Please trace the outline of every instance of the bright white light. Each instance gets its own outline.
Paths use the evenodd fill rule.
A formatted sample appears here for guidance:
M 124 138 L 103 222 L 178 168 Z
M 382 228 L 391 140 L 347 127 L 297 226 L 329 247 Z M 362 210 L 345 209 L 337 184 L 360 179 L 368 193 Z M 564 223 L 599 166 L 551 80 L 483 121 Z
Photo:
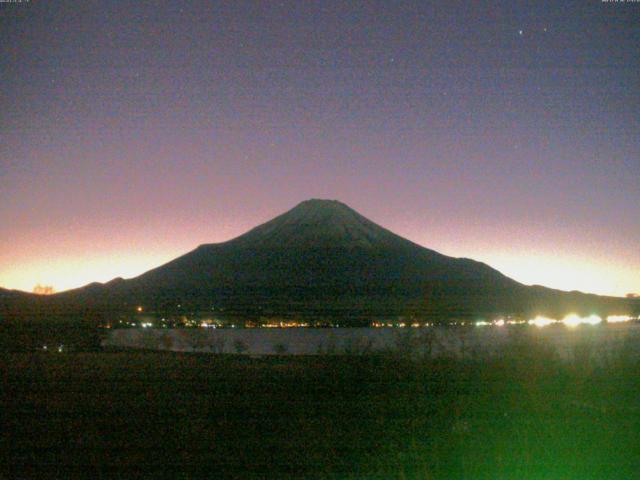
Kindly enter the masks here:
M 571 327 L 575 327 L 581 324 L 582 320 L 578 315 L 574 314 L 570 314 L 565 317 L 562 321 L 566 326 Z
M 590 315 L 589 317 L 583 318 L 583 323 L 589 324 L 592 325 L 600 324 L 602 322 L 602 318 L 600 316 L 596 315 Z
M 491 323 L 490 322 L 482 321 L 478 321 L 474 323 L 476 324 L 474 325 L 479 326 L 484 326 L 491 325 Z
M 616 323 L 625 322 L 633 320 L 633 317 L 624 315 L 611 315 L 606 318 L 607 323 Z
M 505 323 L 504 319 L 499 319 L 495 321 L 495 325 L 498 326 L 504 326 L 505 324 Z
M 563 324 L 570 327 L 575 327 L 581 324 L 585 324 L 594 325 L 601 323 L 602 321 L 601 317 L 595 315 L 591 315 L 587 317 L 580 317 L 575 314 L 570 314 L 565 317 L 562 321 Z
M 538 327 L 544 327 L 552 324 L 557 323 L 557 320 L 542 316 L 536 316 L 535 318 L 528 321 L 529 325 L 534 325 Z

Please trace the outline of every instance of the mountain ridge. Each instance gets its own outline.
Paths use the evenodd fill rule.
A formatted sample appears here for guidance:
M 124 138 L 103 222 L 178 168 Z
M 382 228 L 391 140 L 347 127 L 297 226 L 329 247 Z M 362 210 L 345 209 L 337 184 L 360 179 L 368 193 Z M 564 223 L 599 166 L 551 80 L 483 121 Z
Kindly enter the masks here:
M 217 307 L 226 314 L 245 319 L 268 316 L 317 318 L 340 317 L 363 323 L 374 318 L 407 316 L 429 320 L 478 316 L 585 313 L 624 313 L 636 304 L 628 300 L 523 285 L 485 264 L 471 259 L 450 257 L 412 242 L 382 227 L 337 200 L 310 199 L 228 241 L 201 245 L 187 253 L 131 279 L 125 280 L 119 278 L 103 284 L 95 283 L 38 300 L 44 305 L 54 305 L 61 311 L 68 305 L 114 311 L 130 311 L 133 305 L 144 305 L 147 310 L 177 314 L 176 308 L 208 312 Z

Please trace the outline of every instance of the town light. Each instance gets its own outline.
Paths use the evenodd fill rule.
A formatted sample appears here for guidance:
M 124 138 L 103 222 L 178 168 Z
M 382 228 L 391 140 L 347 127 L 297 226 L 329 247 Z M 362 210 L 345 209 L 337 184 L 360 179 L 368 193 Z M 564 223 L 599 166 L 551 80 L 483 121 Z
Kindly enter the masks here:
M 583 318 L 583 323 L 589 324 L 592 325 L 600 324 L 602 322 L 602 318 L 600 316 L 591 314 L 589 317 Z
M 565 317 L 562 321 L 563 324 L 569 327 L 575 327 L 579 325 L 582 323 L 582 319 L 577 315 L 575 314 L 571 314 L 566 316 Z
M 553 324 L 557 322 L 557 320 L 542 316 L 541 317 L 540 315 L 535 317 L 535 318 L 528 321 L 529 324 L 534 325 L 538 327 L 544 327 Z
M 570 327 L 575 327 L 582 324 L 596 325 L 602 322 L 602 318 L 597 315 L 591 315 L 587 317 L 580 317 L 575 314 L 570 314 L 565 317 L 562 321 L 563 324 Z

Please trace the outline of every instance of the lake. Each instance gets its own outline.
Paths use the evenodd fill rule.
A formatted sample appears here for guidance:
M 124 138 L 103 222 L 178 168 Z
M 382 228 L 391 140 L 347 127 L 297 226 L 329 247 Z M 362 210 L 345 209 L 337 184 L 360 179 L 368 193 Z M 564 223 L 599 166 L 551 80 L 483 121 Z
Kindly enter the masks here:
M 287 354 L 294 355 L 339 354 L 360 354 L 374 352 L 388 351 L 435 356 L 442 355 L 494 355 L 524 336 L 558 352 L 561 357 L 569 358 L 581 347 L 599 355 L 624 347 L 637 350 L 640 346 L 640 324 L 633 322 L 616 324 L 582 325 L 575 327 L 556 325 L 541 327 L 521 325 L 497 326 L 394 328 L 198 328 L 172 329 L 138 328 L 112 330 L 103 343 L 104 346 L 166 350 L 259 355 Z

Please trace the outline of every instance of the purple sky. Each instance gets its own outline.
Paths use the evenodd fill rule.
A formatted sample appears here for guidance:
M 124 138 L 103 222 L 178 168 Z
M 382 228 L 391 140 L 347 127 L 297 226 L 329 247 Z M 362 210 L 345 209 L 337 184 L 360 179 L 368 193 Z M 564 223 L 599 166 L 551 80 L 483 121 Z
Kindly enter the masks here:
M 202 244 L 227 240 L 311 197 L 340 199 L 374 221 L 418 243 L 450 255 L 478 258 L 521 282 L 618 295 L 640 290 L 640 3 L 603 3 L 599 0 L 555 2 L 335 2 L 327 1 L 243 2 L 35 1 L 0 5 L 0 286 L 30 290 L 37 282 L 61 290 L 94 281 L 136 275 Z

